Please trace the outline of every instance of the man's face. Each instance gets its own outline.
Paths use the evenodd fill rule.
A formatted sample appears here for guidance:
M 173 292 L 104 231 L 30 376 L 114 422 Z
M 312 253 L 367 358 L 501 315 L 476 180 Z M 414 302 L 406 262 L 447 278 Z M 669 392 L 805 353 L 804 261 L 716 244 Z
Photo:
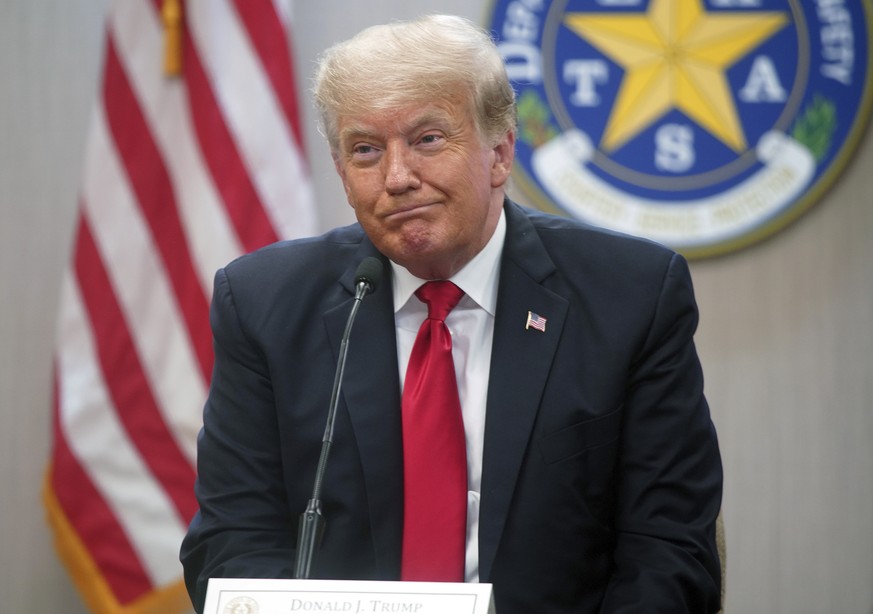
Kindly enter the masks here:
M 418 277 L 425 279 L 448 278 L 473 258 L 484 246 L 492 235 L 502 209 L 503 187 L 509 175 L 514 154 L 514 133 L 509 133 L 493 147 L 483 142 L 466 104 L 447 99 L 442 101 L 414 105 L 341 119 L 339 123 L 339 147 L 335 155 L 335 163 L 356 216 L 367 234 L 380 251 Z

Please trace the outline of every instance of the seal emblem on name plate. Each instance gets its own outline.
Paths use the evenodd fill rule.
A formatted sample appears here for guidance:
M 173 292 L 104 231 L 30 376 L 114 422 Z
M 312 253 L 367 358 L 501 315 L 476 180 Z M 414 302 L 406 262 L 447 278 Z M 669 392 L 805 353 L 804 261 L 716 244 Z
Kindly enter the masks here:
M 259 604 L 253 599 L 248 597 L 242 596 L 231 599 L 226 605 L 224 609 L 224 614 L 258 614 L 259 610 Z
M 519 126 L 515 183 L 534 205 L 598 225 L 660 241 L 693 257 L 716 255 L 751 244 L 777 231 L 810 207 L 835 180 L 860 142 L 873 106 L 870 36 L 873 8 L 870 0 L 495 0 L 490 25 L 518 95 Z

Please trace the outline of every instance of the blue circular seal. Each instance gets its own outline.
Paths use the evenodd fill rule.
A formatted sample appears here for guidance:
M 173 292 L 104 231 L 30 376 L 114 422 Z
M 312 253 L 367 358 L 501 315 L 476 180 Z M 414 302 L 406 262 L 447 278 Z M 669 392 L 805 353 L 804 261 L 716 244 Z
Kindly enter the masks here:
M 873 105 L 873 66 L 870 42 L 873 2 L 867 0 L 495 0 L 490 25 L 518 96 L 519 127 L 514 182 L 540 208 L 562 213 L 598 225 L 658 240 L 693 257 L 716 255 L 751 244 L 784 227 L 819 199 L 844 167 L 862 137 Z

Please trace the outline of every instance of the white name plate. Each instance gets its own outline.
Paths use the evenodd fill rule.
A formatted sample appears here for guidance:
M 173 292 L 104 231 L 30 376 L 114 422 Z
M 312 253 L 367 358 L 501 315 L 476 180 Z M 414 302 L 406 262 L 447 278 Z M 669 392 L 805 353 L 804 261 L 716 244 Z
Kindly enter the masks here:
M 204 614 L 279 614 L 312 613 L 373 614 L 393 613 L 417 614 L 495 614 L 491 584 L 466 583 L 312 580 L 211 578 L 208 585 Z

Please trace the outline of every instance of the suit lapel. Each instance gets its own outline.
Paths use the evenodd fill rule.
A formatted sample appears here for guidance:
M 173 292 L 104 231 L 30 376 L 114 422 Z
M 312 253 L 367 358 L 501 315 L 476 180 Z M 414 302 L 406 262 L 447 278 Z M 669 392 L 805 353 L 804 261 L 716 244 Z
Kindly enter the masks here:
M 521 210 L 510 203 L 507 207 L 507 235 L 502 259 L 494 333 L 486 418 L 479 530 L 479 572 L 481 581 L 488 581 L 505 523 L 518 476 L 539 406 L 539 402 L 562 331 L 568 307 L 567 300 L 544 287 L 541 283 L 556 270 L 533 226 Z M 546 318 L 545 331 L 525 327 L 529 311 Z
M 402 440 L 400 422 L 399 381 L 391 278 L 388 263 L 382 258 L 385 267 L 383 279 L 376 291 L 363 300 L 349 341 L 346 366 L 342 382 L 340 410 L 348 412 L 363 469 L 378 577 L 394 577 L 399 575 L 399 556 L 401 544 L 402 500 L 396 494 L 402 491 Z M 365 239 L 360 252 L 339 282 L 348 292 L 349 298 L 325 313 L 325 322 L 334 356 L 338 358 L 342 336 L 353 301 L 355 270 L 365 256 L 380 256 L 369 242 Z

